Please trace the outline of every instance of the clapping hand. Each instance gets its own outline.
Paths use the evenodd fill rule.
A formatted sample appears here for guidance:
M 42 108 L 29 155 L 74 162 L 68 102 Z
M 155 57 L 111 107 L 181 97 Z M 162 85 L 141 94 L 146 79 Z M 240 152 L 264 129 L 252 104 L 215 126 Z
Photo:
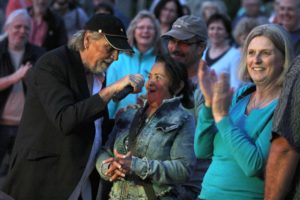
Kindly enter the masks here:
M 199 82 L 199 86 L 203 95 L 205 100 L 205 104 L 207 107 L 211 107 L 212 106 L 213 90 L 214 85 L 217 81 L 217 77 L 215 71 L 210 69 L 209 68 L 206 63 L 205 61 L 201 60 L 199 64 L 198 77 Z
M 234 89 L 230 88 L 229 78 L 230 80 L 229 74 L 225 73 L 222 73 L 219 78 L 217 76 L 214 70 L 209 69 L 205 62 L 201 60 L 199 64 L 198 79 L 200 88 L 205 100 L 205 105 L 208 107 L 212 107 L 212 113 L 216 122 L 219 122 L 222 118 L 228 114 L 229 108 L 230 106 L 233 93 Z
M 229 109 L 231 102 L 232 96 L 234 91 L 233 88 L 230 88 L 229 79 L 229 74 L 225 73 L 222 73 L 216 83 L 214 84 L 213 89 L 212 107 L 212 111 L 215 121 L 218 122 L 225 116 L 228 115 Z

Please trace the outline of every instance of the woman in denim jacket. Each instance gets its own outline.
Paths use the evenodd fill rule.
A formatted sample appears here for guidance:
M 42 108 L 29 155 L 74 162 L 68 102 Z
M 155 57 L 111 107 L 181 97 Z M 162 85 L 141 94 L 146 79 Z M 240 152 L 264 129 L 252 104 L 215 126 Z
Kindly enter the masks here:
M 183 184 L 188 182 L 191 173 L 195 164 L 195 156 L 193 150 L 193 143 L 195 127 L 193 117 L 181 106 L 188 107 L 193 106 L 193 102 L 189 99 L 191 95 L 187 93 L 189 87 L 186 69 L 178 65 L 168 58 L 158 58 L 149 75 L 149 79 L 146 84 L 147 94 L 147 101 L 143 107 L 139 108 L 128 108 L 117 115 L 115 127 L 110 135 L 110 138 L 104 147 L 98 158 L 96 166 L 102 178 L 106 180 L 110 180 L 113 184 L 110 194 L 110 199 L 196 199 L 196 194 L 191 187 L 184 187 Z

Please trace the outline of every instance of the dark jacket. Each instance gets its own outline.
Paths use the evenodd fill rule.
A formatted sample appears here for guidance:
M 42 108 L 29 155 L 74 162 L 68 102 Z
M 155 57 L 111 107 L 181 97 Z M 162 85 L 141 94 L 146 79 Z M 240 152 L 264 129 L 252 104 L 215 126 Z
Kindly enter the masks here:
M 83 65 L 79 53 L 64 46 L 47 53 L 39 60 L 34 68 L 29 73 L 26 101 L 18 133 L 12 155 L 12 159 L 7 179 L 4 188 L 4 192 L 19 200 L 50 200 L 67 199 L 76 186 L 80 179 L 89 156 L 95 134 L 94 120 L 103 116 L 108 116 L 106 106 L 98 94 L 90 96 Z M 102 129 L 102 136 L 109 132 Z
M 49 9 L 48 9 L 44 17 L 42 18 L 46 21 L 48 28 L 47 34 L 43 43 L 42 46 L 44 48 L 48 51 L 63 45 L 67 44 L 68 38 L 67 39 L 67 34 L 64 22 L 62 18 Z M 28 11 L 32 18 L 33 16 L 33 8 L 29 6 Z
M 15 68 L 12 63 L 9 52 L 8 51 L 8 40 L 7 38 L 0 42 L 0 78 L 3 77 L 7 76 L 14 73 L 16 71 Z M 29 43 L 25 44 L 25 49 L 23 57 L 21 63 L 24 64 L 29 61 L 30 63 L 34 64 L 40 56 L 44 53 L 45 53 L 45 50 Z M 1 116 L 8 97 L 11 91 L 12 91 L 13 85 L 4 90 L 0 91 L 0 116 Z M 23 79 L 23 87 L 26 92 L 26 83 Z

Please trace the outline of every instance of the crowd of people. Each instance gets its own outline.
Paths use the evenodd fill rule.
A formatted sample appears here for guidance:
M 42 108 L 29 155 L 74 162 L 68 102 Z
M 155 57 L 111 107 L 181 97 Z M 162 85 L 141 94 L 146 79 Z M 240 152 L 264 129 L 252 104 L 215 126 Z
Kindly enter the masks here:
M 7 0 L 6 7 L 0 13 L 2 28 L 0 41 L 0 200 L 45 200 L 50 199 L 89 200 L 154 199 L 167 200 L 247 200 L 253 199 L 276 200 L 300 200 L 300 123 L 298 119 L 300 97 L 298 92 L 300 87 L 300 2 L 296 0 L 241 0 L 239 9 L 234 16 L 228 14 L 231 7 L 226 0 L 201 0 L 197 1 L 181 0 L 154 0 L 149 7 L 139 11 L 130 19 L 116 7 L 117 0 L 94 0 L 90 2 L 92 9 L 86 9 L 86 2 L 77 0 Z

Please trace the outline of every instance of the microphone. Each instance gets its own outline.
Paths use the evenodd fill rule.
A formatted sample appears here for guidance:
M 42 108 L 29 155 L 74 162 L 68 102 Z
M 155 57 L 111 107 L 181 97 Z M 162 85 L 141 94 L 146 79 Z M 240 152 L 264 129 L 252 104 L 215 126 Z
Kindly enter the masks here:
M 123 90 L 119 92 L 114 95 L 113 95 L 112 99 L 114 102 L 118 102 L 128 95 L 129 94 L 134 91 L 134 89 L 131 85 L 127 85 Z

